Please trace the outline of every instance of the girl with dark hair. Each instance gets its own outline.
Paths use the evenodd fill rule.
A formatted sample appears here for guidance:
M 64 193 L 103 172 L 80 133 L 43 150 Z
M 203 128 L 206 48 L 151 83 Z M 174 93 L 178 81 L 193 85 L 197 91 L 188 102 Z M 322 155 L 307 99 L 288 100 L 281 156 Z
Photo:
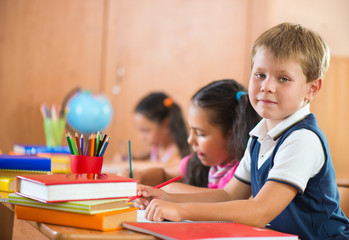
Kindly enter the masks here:
M 182 158 L 190 153 L 190 149 L 187 140 L 188 135 L 187 130 L 180 107 L 169 96 L 162 92 L 153 92 L 143 98 L 137 105 L 135 109 L 135 118 L 136 126 L 140 133 L 141 138 L 148 144 L 151 146 L 151 151 L 148 155 L 144 157 L 149 159 L 153 162 L 169 163 L 175 161 L 179 162 L 181 158 Z
M 192 146 L 194 153 L 183 158 L 180 165 L 164 168 L 151 168 L 140 172 L 137 177 L 140 183 L 153 186 L 178 175 L 182 175 L 186 184 L 178 183 L 173 183 L 161 188 L 170 192 L 190 192 L 203 191 L 202 187 L 209 188 L 223 188 L 233 176 L 234 173 L 244 152 L 249 136 L 249 131 L 259 122 L 260 118 L 254 110 L 251 105 L 246 94 L 246 89 L 240 84 L 234 80 L 230 79 L 225 79 L 212 82 L 202 88 L 192 97 L 188 115 L 188 122 L 190 129 L 190 135 L 187 142 Z
M 192 97 L 188 115 L 188 122 L 190 126 L 190 134 L 188 141 L 193 147 L 194 153 L 189 157 L 183 159 L 181 163 L 181 168 L 182 172 L 185 176 L 185 183 L 195 186 L 213 188 L 223 188 L 229 181 L 232 177 L 243 155 L 249 136 L 249 131 L 259 122 L 260 118 L 252 107 L 246 94 L 246 89 L 240 84 L 234 80 L 230 79 L 225 79 L 212 82 L 202 88 Z

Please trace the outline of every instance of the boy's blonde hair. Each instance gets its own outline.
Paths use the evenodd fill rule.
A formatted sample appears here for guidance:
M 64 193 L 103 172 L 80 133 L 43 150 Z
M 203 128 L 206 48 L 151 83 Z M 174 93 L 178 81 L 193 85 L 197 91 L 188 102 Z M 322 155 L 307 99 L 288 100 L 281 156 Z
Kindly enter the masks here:
M 306 77 L 308 82 L 319 78 L 323 78 L 329 66 L 330 58 L 330 50 L 326 43 L 317 33 L 298 24 L 288 23 L 282 23 L 263 33 L 255 42 L 252 48 L 251 57 L 251 64 L 253 67 L 254 61 L 254 57 L 259 48 L 264 48 L 278 59 L 289 59 L 294 60 L 300 63 L 303 72 Z

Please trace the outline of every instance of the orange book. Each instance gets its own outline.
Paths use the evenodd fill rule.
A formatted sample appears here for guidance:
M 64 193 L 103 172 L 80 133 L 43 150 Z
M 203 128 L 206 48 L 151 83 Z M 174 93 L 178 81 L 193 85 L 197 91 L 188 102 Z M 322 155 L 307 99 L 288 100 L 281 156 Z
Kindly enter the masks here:
M 60 225 L 83 228 L 96 230 L 107 231 L 116 230 L 122 228 L 122 223 L 126 221 L 137 222 L 137 212 L 138 208 L 127 207 L 124 209 L 109 212 L 101 213 L 90 215 L 68 212 L 32 207 L 16 205 L 15 208 L 16 217 L 19 219 L 41 222 Z

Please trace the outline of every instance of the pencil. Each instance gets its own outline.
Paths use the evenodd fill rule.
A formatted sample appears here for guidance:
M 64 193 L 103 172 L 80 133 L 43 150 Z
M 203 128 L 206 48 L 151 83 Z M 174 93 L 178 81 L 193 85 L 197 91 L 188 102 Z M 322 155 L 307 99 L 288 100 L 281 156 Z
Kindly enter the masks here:
M 66 137 L 67 141 L 70 151 L 71 154 L 74 155 L 74 151 L 73 151 L 72 147 L 68 133 L 67 131 L 66 133 Z
M 131 143 L 129 139 L 128 141 L 128 147 L 129 163 L 129 177 L 132 178 L 133 178 L 132 163 L 131 147 Z
M 95 156 L 99 156 L 99 152 L 100 154 L 99 150 L 100 136 L 100 130 L 99 132 L 98 130 L 96 139 L 95 152 Z
M 107 134 L 103 134 L 103 136 L 100 140 L 98 148 L 98 155 L 99 157 L 103 144 L 104 146 L 104 142 L 105 142 L 107 138 Z
M 93 157 L 94 156 L 95 142 L 95 137 L 93 132 L 91 135 L 91 147 L 89 156 Z
M 84 138 L 82 133 L 80 139 L 80 145 L 81 153 L 83 156 L 84 150 Z
M 75 136 L 76 144 L 78 151 L 78 155 L 82 155 L 82 152 L 80 144 L 80 140 L 77 132 L 75 132 Z
M 78 153 L 73 139 L 69 132 L 68 133 L 69 139 L 71 143 L 72 148 L 74 153 L 74 155 L 78 155 Z
M 177 177 L 171 179 L 158 185 L 152 188 L 157 189 L 158 189 L 167 185 L 180 179 L 181 179 L 181 176 L 177 176 Z M 134 200 L 142 196 L 134 196 L 130 198 L 129 201 L 129 202 Z
M 98 156 L 101 157 L 103 156 L 106 149 L 109 143 L 110 137 L 108 137 L 106 141 L 105 141 L 101 150 Z
M 89 135 L 88 140 L 88 145 L 86 149 L 86 154 L 84 155 L 89 156 L 90 156 L 90 152 L 92 140 L 91 139 L 91 135 Z

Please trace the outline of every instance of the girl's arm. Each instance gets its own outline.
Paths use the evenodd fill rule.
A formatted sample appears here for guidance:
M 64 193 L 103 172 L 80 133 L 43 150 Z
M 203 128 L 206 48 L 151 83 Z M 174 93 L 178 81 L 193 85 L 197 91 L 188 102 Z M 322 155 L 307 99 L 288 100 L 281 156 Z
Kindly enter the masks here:
M 167 193 L 161 189 L 155 189 L 144 186 L 138 185 L 138 195 L 143 197 L 141 197 L 135 201 L 135 206 L 144 209 L 147 207 L 152 199 L 160 199 L 168 201 L 180 203 L 197 202 L 218 202 L 235 200 L 240 199 L 245 199 L 249 198 L 251 194 L 250 185 L 244 183 L 240 181 L 235 178 L 233 178 L 226 186 L 224 189 L 208 189 L 204 191 L 197 192 L 188 194 L 173 194 Z
M 172 183 L 161 188 L 163 190 L 169 193 L 195 193 L 210 190 L 209 188 L 200 187 L 194 186 L 191 185 L 178 182 L 174 182 L 176 183 Z
M 197 201 L 197 203 L 175 203 L 163 201 L 164 200 L 155 199 L 150 203 L 145 212 L 145 217 L 150 220 L 161 221 L 165 219 L 173 221 L 187 220 L 202 221 L 231 221 L 259 227 L 264 227 L 282 212 L 297 194 L 297 189 L 287 184 L 271 181 L 267 181 L 256 197 L 245 200 L 237 200 L 214 203 L 202 203 L 202 201 Z M 248 185 L 244 184 L 245 183 L 237 184 L 238 180 L 234 179 L 234 183 L 230 184 L 231 188 L 235 184 L 243 189 L 238 189 L 238 194 L 229 193 L 228 195 L 232 198 L 239 195 L 247 197 L 248 189 L 247 191 Z M 213 193 L 208 197 L 205 192 L 201 195 L 206 195 L 206 202 L 219 199 L 224 201 L 222 197 L 217 197 Z

